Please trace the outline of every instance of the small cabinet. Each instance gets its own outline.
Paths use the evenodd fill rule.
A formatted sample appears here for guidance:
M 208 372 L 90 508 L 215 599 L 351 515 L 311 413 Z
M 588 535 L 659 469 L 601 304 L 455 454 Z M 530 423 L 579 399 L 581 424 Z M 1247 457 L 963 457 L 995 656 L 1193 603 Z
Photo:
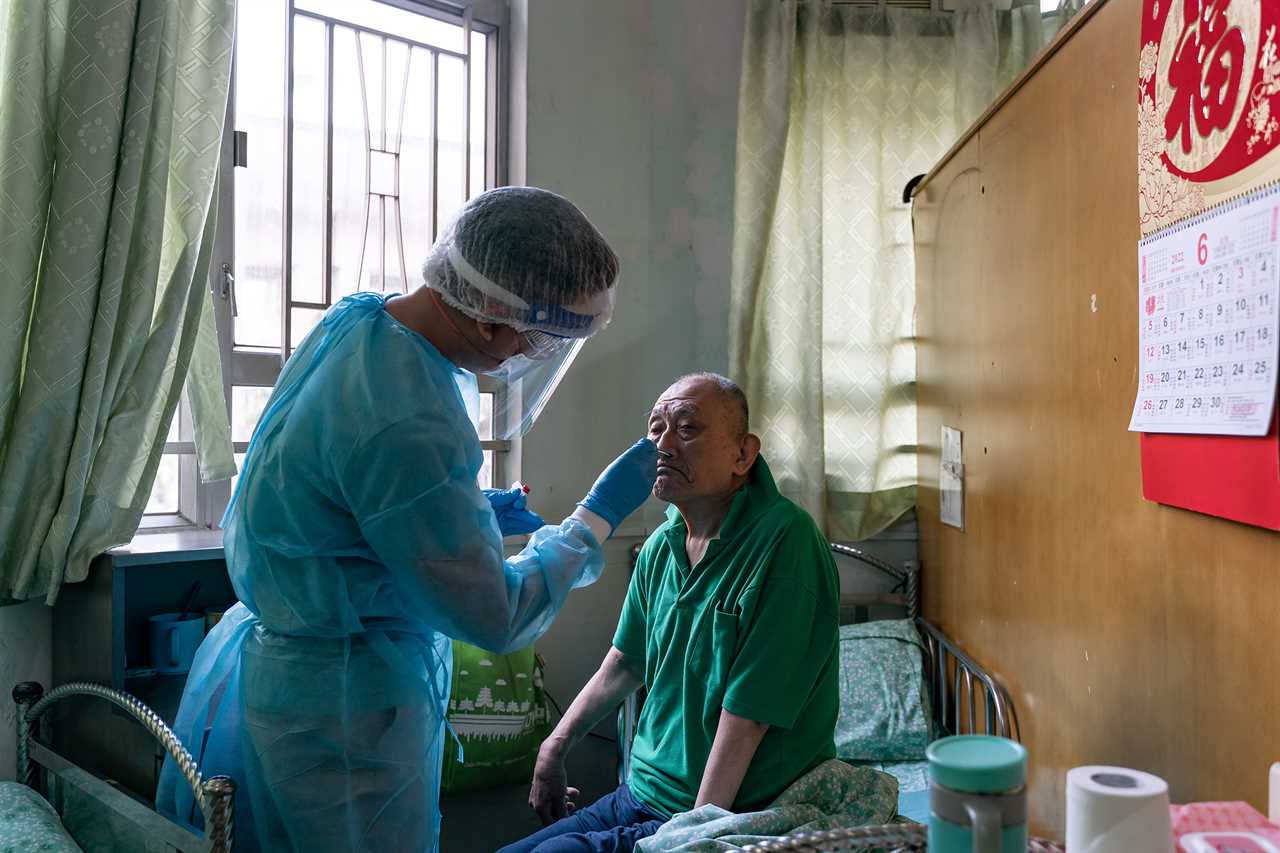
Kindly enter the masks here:
M 186 680 L 186 675 L 156 675 L 151 668 L 148 619 L 155 614 L 178 611 L 195 581 L 201 584 L 191 606 L 192 612 L 223 611 L 236 602 L 223 555 L 220 530 L 141 535 L 129 546 L 117 549 L 95 558 L 85 582 L 63 586 L 54 609 L 52 671 L 55 686 L 80 679 L 106 684 L 136 696 L 172 725 Z M 55 706 L 51 722 L 54 747 L 84 767 L 116 783 L 143 800 L 152 801 L 163 756 L 159 746 L 133 719 L 98 699 L 74 699 Z

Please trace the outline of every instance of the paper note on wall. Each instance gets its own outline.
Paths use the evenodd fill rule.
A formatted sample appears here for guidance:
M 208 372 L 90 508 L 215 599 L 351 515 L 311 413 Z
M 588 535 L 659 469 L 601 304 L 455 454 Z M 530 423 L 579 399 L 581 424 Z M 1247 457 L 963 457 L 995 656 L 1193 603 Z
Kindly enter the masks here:
M 1130 431 L 1251 436 L 1265 435 L 1269 428 L 1277 384 L 1277 304 L 1280 300 L 1280 187 L 1270 185 L 1219 206 L 1140 241 L 1138 255 L 1139 385 L 1129 426 Z
M 940 487 L 940 518 L 942 523 L 962 529 L 964 528 L 964 497 L 963 490 L 964 468 L 962 461 L 962 435 L 960 431 L 943 425 L 942 430 L 942 451 L 939 483 Z

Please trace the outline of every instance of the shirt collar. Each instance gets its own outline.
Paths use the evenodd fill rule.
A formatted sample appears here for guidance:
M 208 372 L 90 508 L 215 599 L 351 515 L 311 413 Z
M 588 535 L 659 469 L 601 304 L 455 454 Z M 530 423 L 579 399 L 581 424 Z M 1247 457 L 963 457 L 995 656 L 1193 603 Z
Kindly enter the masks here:
M 749 472 L 747 480 L 734 496 L 716 539 L 726 541 L 731 540 L 744 529 L 764 510 L 776 502 L 780 495 L 767 462 L 761 453 Z M 668 520 L 672 522 L 672 527 L 684 531 L 685 525 L 677 507 L 671 504 L 666 511 Z

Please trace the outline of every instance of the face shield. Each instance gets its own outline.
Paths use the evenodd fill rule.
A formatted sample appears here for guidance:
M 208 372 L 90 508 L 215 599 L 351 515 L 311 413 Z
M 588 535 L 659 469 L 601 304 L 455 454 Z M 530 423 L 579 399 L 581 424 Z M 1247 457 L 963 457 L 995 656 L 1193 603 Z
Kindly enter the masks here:
M 520 334 L 522 341 L 521 353 L 484 374 L 492 380 L 494 399 L 493 431 L 495 439 L 506 440 L 526 434 L 543 410 L 588 338 L 607 325 L 613 315 L 615 290 L 611 285 L 583 302 L 568 306 L 527 301 L 501 288 L 476 271 L 454 247 L 448 256 L 449 266 L 474 292 L 483 296 L 479 304 L 461 302 L 445 289 L 435 289 L 442 300 L 474 319 L 509 326 Z
M 541 413 L 585 344 L 586 339 L 563 339 L 566 343 L 553 353 L 541 358 L 534 358 L 521 354 L 509 359 L 496 369 L 484 374 L 498 384 L 494 390 L 493 426 L 495 439 L 510 439 L 527 433 Z
M 613 314 L 618 263 L 616 255 L 583 213 L 566 200 L 543 189 L 506 187 L 488 191 L 468 202 L 433 247 L 423 266 L 424 282 L 446 305 L 475 320 L 506 326 L 521 334 L 520 354 L 486 374 L 494 379 L 494 438 L 505 439 L 525 433 L 535 421 L 582 348 L 583 342 L 608 324 Z

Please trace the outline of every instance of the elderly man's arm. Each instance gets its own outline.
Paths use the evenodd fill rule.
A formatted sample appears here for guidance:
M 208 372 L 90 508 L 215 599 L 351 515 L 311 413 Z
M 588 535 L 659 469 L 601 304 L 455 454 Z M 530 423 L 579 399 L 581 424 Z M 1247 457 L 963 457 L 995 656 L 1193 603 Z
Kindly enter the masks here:
M 528 802 L 545 825 L 562 818 L 576 807 L 571 798 L 578 794 L 577 789 L 567 787 L 564 760 L 571 748 L 590 732 L 592 728 L 618 707 L 623 700 L 643 684 L 643 659 L 626 655 L 612 646 L 599 668 L 574 700 L 552 733 L 540 747 Z
M 726 709 L 722 709 L 709 757 L 702 777 L 694 808 L 710 803 L 730 811 L 757 749 L 769 726 L 734 714 Z

